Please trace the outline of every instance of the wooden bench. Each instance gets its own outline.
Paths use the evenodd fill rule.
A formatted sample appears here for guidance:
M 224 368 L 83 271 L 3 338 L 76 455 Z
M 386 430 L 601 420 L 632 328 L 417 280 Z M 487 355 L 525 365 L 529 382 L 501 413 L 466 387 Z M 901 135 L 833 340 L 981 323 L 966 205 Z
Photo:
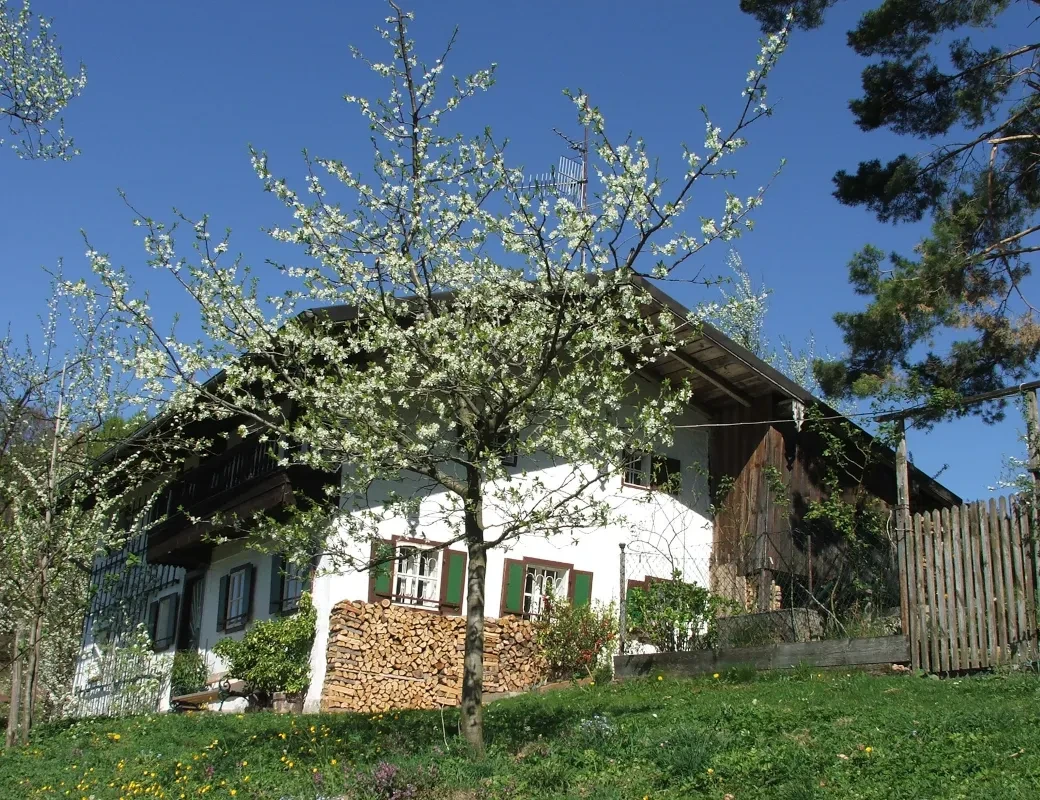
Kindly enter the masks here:
M 247 697 L 244 681 L 227 679 L 222 674 L 209 682 L 217 684 L 201 691 L 177 696 L 171 698 L 171 706 L 174 711 L 179 712 L 191 710 L 202 710 L 209 704 L 217 702 L 222 706 L 223 702 L 234 697 Z

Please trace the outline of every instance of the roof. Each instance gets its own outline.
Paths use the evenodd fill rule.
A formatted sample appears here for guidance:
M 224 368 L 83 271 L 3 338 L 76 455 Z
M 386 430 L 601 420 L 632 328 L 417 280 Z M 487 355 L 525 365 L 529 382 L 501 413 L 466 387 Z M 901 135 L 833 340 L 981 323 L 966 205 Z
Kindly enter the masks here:
M 758 398 L 775 395 L 798 402 L 807 407 L 817 407 L 826 417 L 843 418 L 857 431 L 874 442 L 875 437 L 859 425 L 708 323 L 691 323 L 677 350 L 658 358 L 655 371 L 660 377 L 681 376 L 690 381 L 696 403 L 709 417 L 713 412 L 736 403 L 749 408 Z M 920 489 L 941 501 L 943 505 L 960 505 L 961 498 L 930 476 L 911 464 L 910 476 Z M 691 320 L 690 310 L 645 279 L 637 278 L 636 282 L 650 294 L 659 309 L 656 313 L 668 312 L 683 320 Z M 890 454 L 893 472 L 896 452 L 886 445 L 880 445 L 882 452 Z
M 807 407 L 818 407 L 826 416 L 835 418 L 845 416 L 707 322 L 692 322 L 691 311 L 645 278 L 635 276 L 633 283 L 648 292 L 655 305 L 647 311 L 651 315 L 667 312 L 682 320 L 687 328 L 679 327 L 680 347 L 656 360 L 653 371 L 660 377 L 681 376 L 689 380 L 693 391 L 694 405 L 708 416 L 736 403 L 749 408 L 757 398 L 775 395 L 797 401 Z M 948 505 L 960 505 L 961 499 L 929 475 L 910 464 L 911 479 L 924 491 Z M 296 316 L 305 320 L 318 312 L 337 322 L 349 321 L 358 315 L 355 307 L 343 304 L 302 311 Z M 167 416 L 159 414 L 132 434 L 125 442 L 113 445 L 98 458 L 102 462 L 111 458 L 128 443 L 160 428 Z M 849 418 L 848 423 L 873 442 L 875 437 Z M 223 377 L 223 371 L 206 381 L 207 386 L 217 384 Z M 895 452 L 885 445 L 884 451 L 891 454 L 894 469 Z M 450 293 L 445 292 L 438 295 L 448 297 Z

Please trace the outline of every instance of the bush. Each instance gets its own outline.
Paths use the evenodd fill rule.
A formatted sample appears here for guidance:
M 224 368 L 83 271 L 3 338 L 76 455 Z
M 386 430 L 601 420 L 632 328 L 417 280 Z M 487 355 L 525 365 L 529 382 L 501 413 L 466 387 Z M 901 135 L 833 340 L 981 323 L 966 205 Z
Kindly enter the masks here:
M 227 663 L 230 677 L 244 681 L 261 706 L 268 704 L 273 693 L 280 691 L 290 695 L 297 695 L 305 691 L 309 683 L 309 658 L 315 633 L 316 613 L 309 595 L 304 593 L 297 612 L 290 616 L 255 623 L 239 641 L 228 638 L 223 639 L 215 645 L 214 652 Z
M 173 659 L 171 671 L 171 690 L 174 697 L 201 691 L 206 687 L 209 671 L 203 655 L 195 650 L 184 650 L 176 653 Z
M 675 652 L 709 648 L 715 646 L 718 637 L 716 623 L 719 613 L 728 610 L 729 601 L 711 594 L 705 587 L 681 581 L 681 573 L 675 571 L 671 580 L 650 580 L 645 587 L 634 588 L 629 592 L 626 615 L 630 631 L 638 640 L 651 645 L 661 652 Z
M 602 654 L 611 652 L 618 632 L 614 605 L 573 605 L 565 601 L 553 599 L 550 603 L 549 618 L 538 626 L 538 641 L 553 677 L 576 677 L 591 676 L 599 664 Z

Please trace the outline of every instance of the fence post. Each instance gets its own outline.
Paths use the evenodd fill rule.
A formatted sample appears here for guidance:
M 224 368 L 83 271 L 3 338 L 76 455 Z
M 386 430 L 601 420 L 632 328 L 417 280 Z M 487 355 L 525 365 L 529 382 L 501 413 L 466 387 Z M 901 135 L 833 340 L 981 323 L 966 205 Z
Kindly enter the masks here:
M 626 647 L 627 619 L 627 596 L 626 573 L 626 561 L 625 542 L 619 545 L 620 550 L 619 587 L 619 629 L 618 633 L 619 647 L 619 654 L 624 656 Z
M 1029 533 L 1028 538 L 1024 537 L 1024 555 L 1027 562 L 1025 569 L 1029 575 L 1027 586 L 1032 585 L 1032 596 L 1027 598 L 1027 606 L 1033 608 L 1031 638 L 1036 642 L 1038 624 L 1035 620 L 1040 612 L 1037 600 L 1038 585 L 1040 585 L 1040 534 L 1038 522 L 1038 506 L 1040 491 L 1040 410 L 1038 406 L 1037 390 L 1031 389 L 1025 392 L 1025 403 L 1027 422 L 1027 441 L 1029 457 L 1029 468 L 1033 477 L 1031 494 L 1028 504 L 1029 518 L 1028 525 Z
M 895 461 L 897 511 L 896 509 L 897 549 L 899 565 L 901 616 L 902 631 L 906 635 L 910 635 L 910 617 L 908 583 L 910 579 L 909 564 L 906 555 L 907 538 L 910 525 L 908 458 L 904 419 L 899 419 L 897 429 L 899 438 Z

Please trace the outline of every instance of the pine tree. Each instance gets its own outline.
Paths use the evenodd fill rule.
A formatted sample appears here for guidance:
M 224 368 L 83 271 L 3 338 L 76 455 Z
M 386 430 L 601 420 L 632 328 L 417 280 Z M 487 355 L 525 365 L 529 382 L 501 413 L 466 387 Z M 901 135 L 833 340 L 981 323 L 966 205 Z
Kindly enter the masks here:
M 849 353 L 842 361 L 817 364 L 816 373 L 828 393 L 897 396 L 907 399 L 930 399 L 944 413 L 1000 414 L 991 407 L 958 408 L 956 399 L 1018 382 L 1033 373 L 1040 350 L 1040 334 L 1035 305 L 1028 293 L 1032 254 L 1040 250 L 1038 211 L 1040 205 L 1040 77 L 1037 72 L 1040 44 L 1016 41 L 1004 47 L 975 47 L 969 33 L 997 25 L 1012 5 L 1008 0 L 885 0 L 864 14 L 847 38 L 850 48 L 873 61 L 862 72 L 862 95 L 849 103 L 857 125 L 864 131 L 884 129 L 927 143 L 919 152 L 861 162 L 855 171 L 839 170 L 834 177 L 835 196 L 842 204 L 866 207 L 885 223 L 931 220 L 931 229 L 912 255 L 885 255 L 878 247 L 866 246 L 849 262 L 849 278 L 856 292 L 868 299 L 865 310 L 836 314 Z M 805 29 L 819 26 L 834 0 L 803 0 L 795 4 L 795 22 Z M 768 27 L 791 3 L 772 0 L 742 0 L 741 7 Z M 1026 39 L 1028 28 L 1011 29 L 1009 39 Z

